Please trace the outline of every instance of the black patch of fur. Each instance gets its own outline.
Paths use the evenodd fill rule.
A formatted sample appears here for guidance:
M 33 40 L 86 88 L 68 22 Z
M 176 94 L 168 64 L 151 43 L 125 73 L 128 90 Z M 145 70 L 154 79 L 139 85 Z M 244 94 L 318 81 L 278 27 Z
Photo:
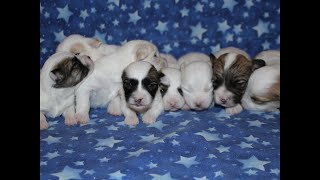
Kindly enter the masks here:
M 160 83 L 160 79 L 159 74 L 155 67 L 154 68 L 153 64 L 149 71 L 147 75 L 142 81 L 142 86 L 148 91 L 152 98 L 152 100 L 155 96 L 158 89 Z
M 179 88 L 181 87 L 177 88 L 177 91 L 181 94 L 179 95 L 183 96 L 183 92 L 181 88 Z
M 127 102 L 132 93 L 136 90 L 139 83 L 138 80 L 134 79 L 132 79 L 128 78 L 125 72 L 122 73 L 122 74 L 123 90 L 124 88 L 125 98 Z
M 80 60 L 75 57 L 71 58 L 68 58 L 64 60 L 58 64 L 56 66 L 51 72 L 56 76 L 55 83 L 53 86 L 55 88 L 65 88 L 72 87 L 76 85 L 80 82 L 87 76 L 89 72 L 89 68 L 81 63 Z

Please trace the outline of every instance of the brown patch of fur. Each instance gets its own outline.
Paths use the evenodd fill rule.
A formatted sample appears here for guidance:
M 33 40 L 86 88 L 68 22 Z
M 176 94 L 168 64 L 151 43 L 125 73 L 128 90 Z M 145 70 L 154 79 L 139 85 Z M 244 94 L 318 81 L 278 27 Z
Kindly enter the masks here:
M 79 53 L 84 52 L 86 48 L 85 47 L 85 46 L 80 43 L 75 43 L 75 44 L 71 46 L 70 51 L 71 53 L 75 54 Z
M 265 97 L 267 99 L 270 101 L 280 101 L 280 76 L 278 76 L 277 81 L 276 83 L 275 83 L 270 87 L 268 92 Z

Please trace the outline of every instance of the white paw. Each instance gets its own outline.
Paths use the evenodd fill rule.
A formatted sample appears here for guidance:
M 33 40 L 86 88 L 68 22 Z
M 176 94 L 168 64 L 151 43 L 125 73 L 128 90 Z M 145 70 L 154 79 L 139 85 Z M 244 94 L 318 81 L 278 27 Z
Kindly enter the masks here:
M 85 124 L 89 122 L 90 118 L 89 119 L 89 114 L 86 114 L 78 113 L 74 116 L 76 117 L 76 121 L 80 123 L 81 124 Z
M 152 115 L 148 113 L 147 113 L 143 115 L 142 120 L 143 122 L 147 124 L 151 124 L 155 122 L 156 121 L 156 117 L 155 117 Z
M 131 115 L 133 116 L 129 116 L 125 117 L 125 121 L 124 119 L 125 124 L 132 126 L 134 126 L 138 124 L 139 123 L 139 119 L 138 119 L 137 115 Z
M 46 120 L 46 118 L 41 112 L 40 114 L 40 130 L 43 130 L 48 129 L 48 124 Z
M 241 105 L 239 104 L 235 105 L 237 106 L 226 108 L 226 112 L 231 115 L 234 115 L 239 113 L 242 112 L 243 109 Z
M 110 114 L 116 116 L 121 116 L 122 114 L 121 107 L 117 105 L 119 104 L 114 103 L 111 103 L 108 105 L 107 112 Z
M 187 104 L 183 104 L 185 105 L 180 109 L 185 110 L 190 110 L 190 108 Z
M 77 119 L 74 117 L 70 116 L 66 116 L 65 119 L 65 124 L 69 126 L 76 125 L 77 123 Z

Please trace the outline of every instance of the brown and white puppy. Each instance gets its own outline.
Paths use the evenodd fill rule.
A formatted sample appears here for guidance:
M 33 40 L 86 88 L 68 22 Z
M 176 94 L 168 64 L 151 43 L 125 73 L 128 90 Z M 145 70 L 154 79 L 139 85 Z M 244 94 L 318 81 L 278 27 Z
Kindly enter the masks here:
M 173 68 L 167 67 L 169 68 L 165 68 L 161 69 L 160 76 L 161 76 L 160 81 L 160 90 L 162 97 L 165 111 L 176 111 L 183 108 L 185 104 L 185 99 L 184 101 L 183 93 L 181 87 L 181 71 L 175 68 Z
M 61 115 L 62 113 L 65 118 L 65 124 L 69 125 L 74 124 L 75 120 L 74 115 L 73 102 L 74 104 L 74 92 L 80 85 L 83 81 L 92 71 L 94 66 L 92 60 L 87 56 L 81 56 L 66 52 L 59 52 L 54 54 L 48 58 L 40 72 L 40 129 L 48 129 L 48 124 L 45 115 L 53 118 Z
M 263 60 L 249 60 L 244 56 L 240 54 L 232 53 L 223 54 L 217 58 L 211 53 L 210 56 L 212 64 L 213 72 L 212 80 L 214 91 L 214 100 L 216 104 L 226 107 L 226 112 L 231 115 L 239 113 L 243 110 L 242 106 L 240 104 L 241 99 L 246 89 L 247 83 L 252 72 L 261 67 L 266 65 Z
M 210 107 L 214 106 L 213 98 L 212 75 L 212 65 L 209 58 L 206 54 L 200 53 L 189 53 L 179 58 L 178 62 L 181 68 L 181 87 L 186 104 L 190 109 L 197 110 L 204 110 Z M 187 107 L 182 109 L 189 109 Z
M 270 50 L 268 51 L 264 51 L 258 54 L 256 58 L 262 59 L 266 62 L 267 66 L 261 68 L 253 72 L 249 80 L 247 88 L 243 97 L 241 101 L 243 108 L 254 111 L 272 111 L 280 109 L 280 51 L 274 50 Z
M 153 44 L 147 41 L 141 40 L 133 40 L 126 43 L 113 53 L 109 55 L 105 56 L 101 58 L 95 62 L 95 68 L 92 74 L 79 88 L 76 92 L 77 103 L 76 110 L 76 117 L 78 122 L 83 123 L 87 123 L 89 120 L 89 113 L 90 107 L 96 108 L 99 107 L 108 107 L 108 113 L 115 115 L 121 115 L 119 91 L 122 85 L 122 81 L 121 76 L 124 69 L 131 63 L 136 61 L 140 61 L 157 62 L 159 57 L 159 53 L 157 47 Z
M 159 88 L 160 80 L 160 75 L 156 69 L 151 63 L 143 61 L 139 61 L 131 63 L 128 67 L 126 67 L 122 74 L 122 79 L 123 85 L 121 91 L 121 109 L 125 117 L 124 122 L 129 125 L 135 125 L 139 123 L 136 113 L 143 113 L 142 121 L 147 124 L 154 123 L 159 115 L 163 112 L 163 105 L 161 96 Z
M 230 47 L 223 48 L 216 52 L 214 54 L 215 57 L 219 57 L 224 54 L 229 53 L 241 54 L 242 55 L 248 59 L 251 59 L 249 55 L 243 50 L 235 47 L 230 46 Z
M 84 36 L 77 34 L 72 34 L 64 39 L 58 46 L 56 50 L 56 52 L 65 52 L 63 51 L 74 53 L 74 54 L 85 55 L 90 56 L 93 61 L 95 61 L 100 58 L 106 55 L 108 55 L 116 51 L 120 46 L 114 45 L 103 44 L 101 41 L 95 38 L 84 37 Z

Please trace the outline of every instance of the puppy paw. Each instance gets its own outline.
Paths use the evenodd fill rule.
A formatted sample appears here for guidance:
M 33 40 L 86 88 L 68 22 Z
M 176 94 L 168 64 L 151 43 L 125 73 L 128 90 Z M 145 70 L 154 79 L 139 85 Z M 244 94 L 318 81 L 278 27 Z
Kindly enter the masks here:
M 69 126 L 76 125 L 77 123 L 77 119 L 75 117 L 67 116 L 65 118 L 65 124 Z
M 76 114 L 75 118 L 76 116 L 76 121 L 81 124 L 85 124 L 89 122 L 90 118 L 89 119 L 89 114 Z
M 110 103 L 108 106 L 107 111 L 109 114 L 116 116 L 121 116 L 122 114 L 122 112 L 120 106 L 118 106 L 118 105 L 114 103 Z
M 41 112 L 40 114 L 40 130 L 43 130 L 48 129 L 48 124 L 46 120 L 46 118 Z
M 190 110 L 190 108 L 187 104 L 183 104 L 185 105 L 180 109 L 185 110 Z
M 151 124 L 155 122 L 156 121 L 156 117 L 155 117 L 152 115 L 147 113 L 143 115 L 142 120 L 143 122 L 147 124 Z
M 226 108 L 226 113 L 231 114 L 229 115 L 234 115 L 239 113 L 242 112 L 243 109 L 241 105 L 239 104 L 235 105 L 237 106 Z
M 124 119 L 125 124 L 129 125 L 130 126 L 134 126 L 138 124 L 139 122 L 139 120 L 137 116 L 135 115 L 131 115 L 133 116 L 129 116 L 125 117 L 125 121 Z

